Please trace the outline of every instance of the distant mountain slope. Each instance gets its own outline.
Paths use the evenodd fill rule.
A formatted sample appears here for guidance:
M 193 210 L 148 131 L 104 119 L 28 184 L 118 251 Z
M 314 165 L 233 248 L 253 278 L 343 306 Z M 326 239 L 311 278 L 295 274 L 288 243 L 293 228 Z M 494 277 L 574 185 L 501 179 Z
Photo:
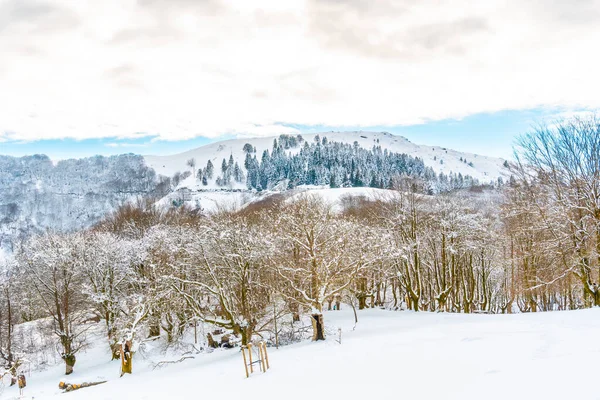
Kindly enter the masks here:
M 328 141 L 352 144 L 356 141 L 361 148 L 370 149 L 376 145 L 393 152 L 405 154 L 422 159 L 425 165 L 432 168 L 436 173 L 469 175 L 483 183 L 488 183 L 504 176 L 504 159 L 457 151 L 436 146 L 417 145 L 402 136 L 398 136 L 385 132 L 369 132 L 355 131 L 353 132 L 325 132 L 301 135 L 305 141 L 312 143 L 316 136 L 327 137 Z M 275 137 L 261 138 L 236 139 L 217 142 L 178 154 L 167 156 L 145 156 L 146 163 L 159 174 L 172 177 L 176 172 L 192 171 L 192 167 L 186 166 L 187 160 L 194 159 L 196 163 L 196 168 L 204 168 L 209 159 L 218 170 L 223 159 L 229 160 L 230 155 L 242 168 L 245 160 L 244 144 L 248 143 L 255 147 L 259 158 L 265 149 L 271 151 Z M 289 152 L 297 152 L 300 148 L 285 150 Z
M 164 192 L 158 191 L 159 181 L 154 171 L 146 166 L 141 156 L 130 154 L 107 157 L 97 156 L 88 158 L 63 160 L 54 164 L 46 155 L 39 155 L 20 157 L 0 156 L 0 248 L 11 250 L 18 239 L 27 237 L 33 233 L 49 230 L 66 231 L 81 229 L 88 227 L 102 219 L 106 214 L 125 202 L 135 197 L 143 197 L 153 194 L 161 196 L 168 192 L 167 188 Z
M 159 204 L 170 206 L 184 203 L 210 211 L 226 208 L 238 208 L 269 195 L 299 186 L 320 187 L 325 197 L 361 192 L 361 187 L 389 189 L 391 177 L 404 174 L 431 182 L 430 192 L 452 190 L 463 183 L 467 187 L 475 182 L 470 177 L 482 183 L 496 182 L 503 174 L 504 160 L 432 146 L 417 145 L 402 137 L 382 132 L 330 132 L 293 136 L 226 140 L 171 156 L 140 156 L 131 154 L 109 157 L 98 156 L 82 159 L 65 160 L 54 163 L 45 155 L 21 157 L 0 156 L 0 248 L 10 250 L 19 239 L 47 229 L 65 231 L 89 227 L 120 205 L 136 197 L 154 196 L 162 198 Z M 205 168 L 210 159 L 214 168 L 214 174 L 206 183 L 198 180 L 196 172 Z M 226 184 L 217 184 L 223 172 L 223 159 L 229 167 L 227 172 L 236 171 Z M 244 167 L 249 148 L 253 164 L 249 170 Z M 270 154 L 270 163 L 263 163 L 263 153 L 267 149 Z M 278 140 L 278 151 L 273 153 L 274 139 Z M 188 165 L 190 159 L 196 160 L 194 168 Z M 435 175 L 446 174 L 443 180 Z M 248 186 L 259 190 L 249 191 Z

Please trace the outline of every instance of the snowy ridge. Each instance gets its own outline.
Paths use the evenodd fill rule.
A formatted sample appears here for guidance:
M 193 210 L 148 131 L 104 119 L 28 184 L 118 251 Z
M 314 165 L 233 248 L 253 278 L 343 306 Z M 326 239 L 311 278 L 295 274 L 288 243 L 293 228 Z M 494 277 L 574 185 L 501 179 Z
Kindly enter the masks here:
M 413 157 L 420 157 L 426 165 L 430 167 L 437 173 L 449 174 L 451 172 L 455 174 L 469 175 L 483 183 L 488 183 L 506 175 L 503 168 L 504 159 L 462 152 L 437 146 L 430 146 L 414 144 L 404 137 L 385 132 L 373 132 L 354 131 L 350 132 L 325 132 L 301 135 L 305 141 L 312 143 L 317 135 L 321 138 L 327 137 L 328 141 L 352 144 L 356 141 L 362 148 L 369 149 L 376 145 L 393 152 L 406 154 Z M 243 168 L 245 156 L 243 149 L 244 144 L 249 143 L 257 149 L 256 153 L 259 157 L 265 149 L 271 152 L 274 140 L 277 136 L 272 137 L 233 139 L 213 143 L 178 154 L 167 156 L 144 156 L 146 163 L 160 175 L 171 176 L 177 172 L 191 171 L 190 167 L 186 165 L 187 160 L 195 159 L 197 168 L 203 168 L 210 159 L 217 170 L 223 159 L 229 160 L 230 154 L 238 164 Z M 190 179 L 180 186 L 190 187 L 194 185 L 194 180 Z M 300 151 L 298 147 L 285 151 L 292 152 Z

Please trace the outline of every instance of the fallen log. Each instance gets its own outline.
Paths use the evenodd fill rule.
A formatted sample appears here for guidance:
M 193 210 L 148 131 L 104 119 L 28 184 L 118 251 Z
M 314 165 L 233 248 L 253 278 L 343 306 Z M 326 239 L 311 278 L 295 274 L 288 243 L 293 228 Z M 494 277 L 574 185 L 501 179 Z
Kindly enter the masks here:
M 68 392 L 76 390 L 83 388 L 97 385 L 102 384 L 107 382 L 108 381 L 92 382 L 85 382 L 81 384 L 74 384 L 63 382 L 61 381 L 59 384 L 59 388 Z

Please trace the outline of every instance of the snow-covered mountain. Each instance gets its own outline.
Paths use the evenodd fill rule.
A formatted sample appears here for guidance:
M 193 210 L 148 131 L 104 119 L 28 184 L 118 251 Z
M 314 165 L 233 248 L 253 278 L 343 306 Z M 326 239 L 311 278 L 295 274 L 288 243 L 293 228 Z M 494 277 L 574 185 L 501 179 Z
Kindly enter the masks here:
M 269 195 L 268 191 L 282 191 L 299 186 L 297 193 L 316 187 L 325 198 L 375 193 L 367 187 L 385 189 L 394 174 L 405 173 L 423 178 L 439 186 L 445 182 L 450 190 L 464 181 L 467 186 L 476 180 L 480 183 L 496 182 L 504 173 L 504 160 L 433 146 L 416 145 L 403 137 L 384 132 L 356 132 L 325 132 L 292 136 L 225 140 L 170 156 L 146 156 L 126 155 L 107 157 L 100 156 L 77 160 L 64 160 L 54 164 L 47 156 L 39 155 L 18 158 L 0 155 L 0 248 L 10 249 L 17 238 L 46 230 L 67 231 L 91 226 L 117 207 L 132 198 L 145 196 L 162 197 L 160 204 L 168 206 L 185 202 L 193 207 L 199 207 L 209 212 L 222 208 L 236 209 Z M 205 170 L 210 159 L 215 173 L 203 182 L 197 176 L 198 170 Z M 226 184 L 218 182 L 223 175 L 224 161 L 229 168 Z M 270 154 L 270 164 L 266 167 L 263 158 L 266 149 Z M 290 175 L 292 168 L 298 178 L 294 181 L 281 177 Z M 254 164 L 249 170 L 245 166 L 250 156 Z M 275 139 L 279 142 L 277 154 L 272 150 Z M 340 165 L 324 167 L 324 163 Z M 191 159 L 195 161 L 193 168 L 189 163 Z M 292 160 L 297 155 L 305 158 Z M 440 173 L 445 175 L 442 181 L 439 177 Z
M 436 173 L 469 175 L 483 183 L 494 182 L 505 175 L 504 164 L 504 159 L 469 153 L 462 152 L 437 146 L 418 145 L 401 136 L 397 136 L 386 132 L 374 132 L 353 131 L 349 132 L 325 132 L 301 135 L 305 141 L 310 143 L 314 142 L 316 135 L 321 138 L 326 137 L 329 142 L 337 142 L 351 144 L 357 142 L 360 147 L 367 149 L 377 146 L 392 152 L 405 154 L 422 159 L 425 165 L 432 168 Z M 198 168 L 205 167 L 209 159 L 218 169 L 223 159 L 228 160 L 230 156 L 243 167 L 245 155 L 243 148 L 247 142 L 256 148 L 256 153 L 260 157 L 264 150 L 272 151 L 273 141 L 279 137 L 271 137 L 244 139 L 235 139 L 216 142 L 178 154 L 167 156 L 145 156 L 146 163 L 159 174 L 172 177 L 176 172 L 193 171 L 187 164 L 187 160 L 194 159 Z M 285 150 L 292 153 L 299 151 L 300 148 Z M 185 184 L 190 185 L 194 180 L 190 180 Z

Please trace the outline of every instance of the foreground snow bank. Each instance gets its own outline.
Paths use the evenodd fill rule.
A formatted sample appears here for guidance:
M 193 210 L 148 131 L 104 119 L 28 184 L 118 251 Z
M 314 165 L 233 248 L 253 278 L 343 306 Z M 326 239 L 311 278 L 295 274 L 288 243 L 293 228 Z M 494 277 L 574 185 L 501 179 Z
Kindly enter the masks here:
M 275 399 L 304 397 L 319 389 L 317 397 L 346 399 L 365 398 L 452 399 L 529 399 L 600 398 L 600 390 L 595 388 L 597 373 L 595 365 L 600 354 L 600 309 L 578 311 L 512 315 L 471 315 L 439 314 L 367 310 L 359 313 L 359 322 L 355 329 L 351 310 L 327 313 L 325 317 L 329 334 L 328 341 L 317 343 L 306 342 L 269 351 L 271 368 L 266 374 L 256 373 L 249 379 L 245 378 L 241 356 L 238 349 L 218 351 L 155 370 L 149 367 L 147 360 L 138 359 L 134 365 L 134 375 L 118 379 L 118 364 L 90 357 L 95 350 L 81 356 L 81 361 L 69 381 L 108 379 L 108 383 L 64 395 L 55 387 L 63 377 L 60 367 L 30 376 L 27 395 L 39 399 L 63 398 L 92 400 L 121 398 L 142 399 L 181 399 L 214 397 Z M 16 391 L 10 387 L 0 399 L 16 397 Z M 342 328 L 342 343 L 336 341 L 338 328 Z

